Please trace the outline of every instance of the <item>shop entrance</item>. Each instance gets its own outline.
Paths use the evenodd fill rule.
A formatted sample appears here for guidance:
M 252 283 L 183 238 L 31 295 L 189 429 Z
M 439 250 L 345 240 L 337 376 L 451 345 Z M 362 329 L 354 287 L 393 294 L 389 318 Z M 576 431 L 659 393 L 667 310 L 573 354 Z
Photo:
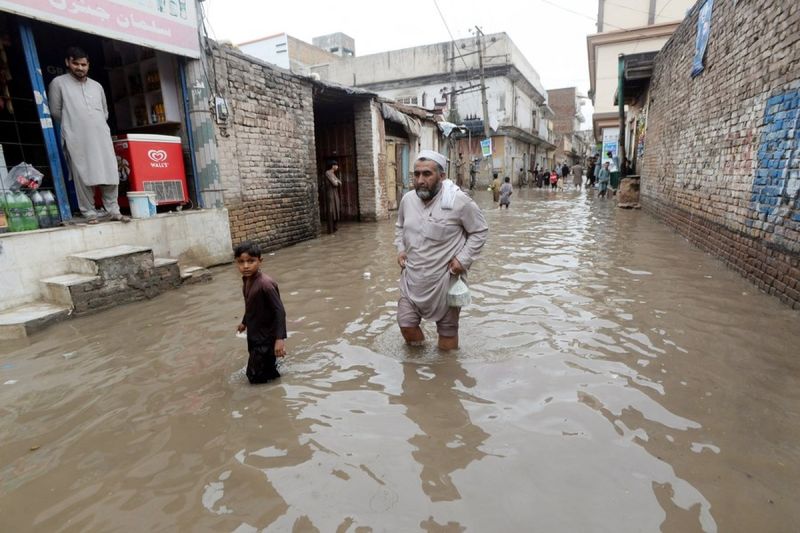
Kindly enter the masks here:
M 59 167 L 64 176 L 71 212 L 77 212 L 77 203 L 56 127 L 55 149 L 58 153 L 57 162 L 51 152 L 48 159 L 47 142 L 36 106 L 36 90 L 31 83 L 26 58 L 25 36 L 20 29 L 23 23 L 33 41 L 45 90 L 55 77 L 68 72 L 64 60 L 66 48 L 77 45 L 88 53 L 90 65 L 89 77 L 102 85 L 106 98 L 111 136 L 136 134 L 169 136 L 175 139 L 170 146 L 185 146 L 179 66 L 175 55 L 55 25 L 0 13 L 0 135 L 0 144 L 8 169 L 21 162 L 29 163 L 44 175 L 42 189 L 54 189 L 54 166 Z M 185 168 L 192 166 L 183 164 L 188 155 L 180 149 L 173 166 L 180 169 L 180 194 L 162 184 L 148 183 L 146 187 L 160 190 L 157 204 L 164 205 L 161 198 L 178 198 L 170 205 L 179 205 L 188 199 Z M 140 184 L 132 184 L 121 171 L 120 192 L 121 205 L 127 205 L 125 196 L 129 189 L 142 190 Z
M 32 165 L 46 177 L 41 188 L 52 190 L 53 184 L 47 152 L 34 96 L 34 92 L 27 74 L 24 52 L 18 26 L 15 17 L 0 13 L 0 167 L 2 172 L 23 162 Z

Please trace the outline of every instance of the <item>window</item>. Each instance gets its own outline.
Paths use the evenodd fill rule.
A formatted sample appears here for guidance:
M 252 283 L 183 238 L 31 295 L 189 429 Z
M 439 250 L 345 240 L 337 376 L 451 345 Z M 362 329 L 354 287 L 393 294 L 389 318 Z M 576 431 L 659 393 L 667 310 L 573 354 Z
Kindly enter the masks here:
M 397 100 L 398 103 L 410 105 L 418 105 L 418 97 L 416 96 L 407 96 L 403 97 L 398 97 Z

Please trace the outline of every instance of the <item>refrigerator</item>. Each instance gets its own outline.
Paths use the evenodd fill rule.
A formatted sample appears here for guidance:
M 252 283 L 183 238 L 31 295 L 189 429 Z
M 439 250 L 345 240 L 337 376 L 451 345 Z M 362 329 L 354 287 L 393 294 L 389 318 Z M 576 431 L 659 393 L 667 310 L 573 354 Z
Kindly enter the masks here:
M 154 192 L 156 196 L 156 204 L 160 206 L 181 205 L 188 202 L 187 184 L 180 137 L 148 134 L 128 134 L 115 137 L 114 144 L 120 179 L 119 193 L 121 206 L 128 206 L 126 193 L 130 191 L 145 192 Z

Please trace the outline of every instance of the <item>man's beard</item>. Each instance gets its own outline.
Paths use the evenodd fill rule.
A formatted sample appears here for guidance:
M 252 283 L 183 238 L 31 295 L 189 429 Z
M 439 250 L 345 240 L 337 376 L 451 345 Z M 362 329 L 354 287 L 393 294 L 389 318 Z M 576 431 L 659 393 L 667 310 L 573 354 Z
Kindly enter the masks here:
M 441 182 L 439 182 L 434 186 L 433 190 L 421 189 L 417 188 L 415 191 L 417 195 L 421 200 L 426 201 L 430 200 L 432 198 L 437 194 L 441 187 Z

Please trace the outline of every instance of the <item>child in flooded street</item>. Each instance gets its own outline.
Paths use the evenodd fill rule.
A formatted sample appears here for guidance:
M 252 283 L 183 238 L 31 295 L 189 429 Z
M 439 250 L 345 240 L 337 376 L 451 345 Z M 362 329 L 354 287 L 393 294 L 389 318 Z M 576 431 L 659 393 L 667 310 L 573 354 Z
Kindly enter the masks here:
M 505 177 L 504 182 L 500 189 L 499 207 L 501 208 L 504 206 L 508 209 L 510 205 L 510 197 L 513 193 L 513 189 L 510 181 L 510 177 Z
M 236 331 L 240 333 L 246 331 L 249 356 L 246 372 L 247 377 L 251 384 L 264 383 L 281 376 L 276 367 L 276 357 L 285 357 L 286 315 L 276 281 L 261 271 L 262 257 L 259 245 L 248 241 L 236 246 L 234 253 L 236 266 L 243 277 L 243 294 L 245 302 L 245 314 Z

